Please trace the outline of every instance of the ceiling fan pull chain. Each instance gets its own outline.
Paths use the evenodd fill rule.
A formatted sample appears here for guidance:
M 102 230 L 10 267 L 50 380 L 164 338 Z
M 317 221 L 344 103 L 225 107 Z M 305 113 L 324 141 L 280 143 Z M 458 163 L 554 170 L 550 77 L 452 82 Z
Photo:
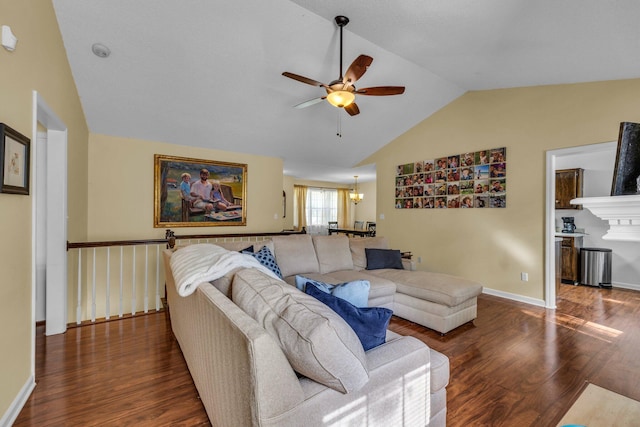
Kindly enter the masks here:
M 337 115 L 337 133 L 336 135 L 340 138 L 342 138 L 341 123 L 341 119 L 340 110 L 338 110 Z

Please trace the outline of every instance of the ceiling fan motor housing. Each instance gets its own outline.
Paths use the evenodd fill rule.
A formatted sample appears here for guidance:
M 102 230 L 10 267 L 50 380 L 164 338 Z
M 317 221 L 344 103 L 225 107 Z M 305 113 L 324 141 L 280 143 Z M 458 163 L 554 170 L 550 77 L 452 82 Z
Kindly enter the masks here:
M 349 23 L 349 19 L 345 16 L 339 15 L 334 18 L 336 23 L 339 27 L 343 27 L 347 25 Z

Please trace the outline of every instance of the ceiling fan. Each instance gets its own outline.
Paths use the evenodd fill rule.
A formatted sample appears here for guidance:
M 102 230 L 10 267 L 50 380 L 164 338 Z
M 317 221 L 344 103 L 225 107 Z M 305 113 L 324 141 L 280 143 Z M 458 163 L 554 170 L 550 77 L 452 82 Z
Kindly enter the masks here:
M 343 27 L 347 25 L 350 20 L 344 16 L 336 16 L 335 21 L 340 29 L 340 71 L 339 78 L 327 84 L 322 83 L 312 79 L 288 72 L 283 72 L 282 75 L 309 85 L 323 87 L 328 95 L 297 104 L 294 108 L 303 108 L 320 102 L 326 99 L 333 106 L 344 109 L 349 115 L 353 116 L 359 114 L 359 109 L 355 101 L 356 95 L 381 96 L 398 95 L 404 93 L 406 87 L 402 86 L 385 86 L 356 89 L 354 83 L 361 78 L 373 61 L 372 57 L 365 55 L 358 56 L 349 67 L 343 77 L 342 68 L 342 33 Z

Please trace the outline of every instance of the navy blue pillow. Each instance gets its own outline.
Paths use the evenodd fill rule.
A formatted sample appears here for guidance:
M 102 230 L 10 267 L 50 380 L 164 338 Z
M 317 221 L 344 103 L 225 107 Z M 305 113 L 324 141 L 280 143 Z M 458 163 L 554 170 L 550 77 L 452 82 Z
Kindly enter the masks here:
M 250 255 L 254 257 L 264 266 L 268 268 L 278 277 L 282 279 L 283 277 L 280 269 L 277 263 L 275 258 L 267 246 L 263 246 L 257 253 L 243 251 L 242 253 Z
M 386 331 L 392 315 L 393 311 L 389 309 L 381 307 L 367 307 L 359 308 L 345 300 L 322 291 L 317 286 L 310 282 L 306 284 L 305 292 L 322 302 L 328 306 L 339 315 L 351 326 L 360 340 L 365 351 L 385 343 L 386 335 Z
M 365 248 L 367 263 L 366 269 L 368 270 L 385 269 L 387 268 L 392 269 L 404 269 L 400 250 Z

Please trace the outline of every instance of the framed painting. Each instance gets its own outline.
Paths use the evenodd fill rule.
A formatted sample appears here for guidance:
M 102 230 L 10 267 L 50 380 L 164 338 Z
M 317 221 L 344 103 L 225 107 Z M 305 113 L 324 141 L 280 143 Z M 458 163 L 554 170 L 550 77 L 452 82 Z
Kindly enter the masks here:
M 5 193 L 28 195 L 29 191 L 30 139 L 3 123 L 0 123 L 0 162 L 3 166 L 0 170 L 0 192 Z
M 246 226 L 246 192 L 247 164 L 169 156 L 156 154 L 154 158 L 154 227 L 235 226 Z

